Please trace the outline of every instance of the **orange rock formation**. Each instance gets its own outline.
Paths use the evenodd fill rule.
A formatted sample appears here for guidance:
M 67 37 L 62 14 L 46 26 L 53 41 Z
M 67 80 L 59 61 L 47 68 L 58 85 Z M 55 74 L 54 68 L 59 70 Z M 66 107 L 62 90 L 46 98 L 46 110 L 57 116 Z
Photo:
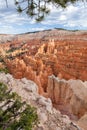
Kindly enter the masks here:
M 8 68 L 10 72 L 15 78 L 19 79 L 25 77 L 28 79 L 33 80 L 38 86 L 38 92 L 46 97 L 50 97 L 55 106 L 56 107 L 57 107 L 66 114 L 68 110 L 68 115 L 73 116 L 72 114 L 73 114 L 79 118 L 83 116 L 84 118 L 84 116 L 87 111 L 87 101 L 85 100 L 87 96 L 87 88 L 85 88 L 85 85 L 81 85 L 85 82 L 81 82 L 87 80 L 87 31 L 75 31 L 77 32 L 71 31 L 67 31 L 54 29 L 54 30 L 35 33 L 31 33 L 27 34 L 17 35 L 11 38 L 9 42 L 8 38 L 7 41 L 5 39 L 5 44 L 0 44 L 0 55 L 4 60 L 4 65 Z M 74 83 L 66 81 L 62 82 L 61 79 L 67 79 L 65 80 L 74 79 L 78 80 L 79 82 L 78 83 L 74 81 L 72 82 Z M 55 77 L 59 77 L 60 81 L 59 83 L 57 80 L 47 78 L 53 74 Z M 71 117 L 73 119 L 77 117 Z M 79 81 L 78 79 L 82 80 L 83 81 Z M 65 113 L 64 111 L 63 107 L 64 109 L 65 107 Z M 80 123 L 82 122 L 77 122 Z
M 7 66 L 10 71 L 14 76 L 14 77 L 19 78 L 25 77 L 32 80 L 36 82 L 40 88 L 41 92 L 39 91 L 41 94 L 43 90 L 45 92 L 47 91 L 47 87 L 48 77 L 49 76 L 53 74 L 61 78 L 70 79 L 72 78 L 75 79 L 87 80 L 87 32 L 82 31 L 76 31 L 76 32 L 57 30 L 55 29 L 51 31 L 46 31 L 35 33 L 26 34 L 20 35 L 16 35 L 12 40 L 12 41 L 6 44 L 1 44 L 2 48 L 6 49 L 7 51 L 7 45 L 9 49 L 13 48 L 17 48 L 12 52 L 5 55 L 10 58 L 6 59 L 5 57 L 5 62 Z

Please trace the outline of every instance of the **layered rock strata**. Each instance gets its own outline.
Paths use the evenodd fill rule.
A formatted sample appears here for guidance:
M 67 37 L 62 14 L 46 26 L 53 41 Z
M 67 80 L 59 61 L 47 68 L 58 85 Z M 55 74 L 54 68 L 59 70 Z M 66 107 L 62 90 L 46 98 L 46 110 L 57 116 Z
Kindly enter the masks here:
M 40 77 L 39 80 L 38 87 L 40 83 L 44 91 L 46 91 L 47 84 L 47 76 L 54 74 L 54 75 L 62 78 L 69 79 L 71 78 L 76 79 L 87 80 L 87 75 L 86 77 L 87 71 L 87 31 L 69 31 L 54 29 L 55 30 L 51 30 L 34 33 L 25 34 L 10 36 L 11 35 L 7 36 L 7 34 L 5 37 L 9 37 L 12 40 L 9 40 L 6 38 L 7 42 L 7 44 L 5 40 L 5 44 L 0 44 L 0 55 L 4 55 L 2 56 L 5 57 L 4 63 L 5 62 L 11 74 L 13 74 L 15 78 L 18 78 L 25 77 L 32 80 L 36 82 L 35 78 L 36 76 Z M 4 43 L 4 35 L 3 37 L 2 34 L 0 38 Z M 32 76 L 29 76 L 28 70 L 31 74 L 32 72 Z M 45 79 L 46 81 L 44 81 L 44 77 Z M 41 80 L 42 78 L 42 81 L 39 81 Z M 21 65 L 21 69 L 20 67 Z
M 49 41 L 38 46 L 39 48 L 35 50 L 32 50 L 33 42 L 31 47 L 31 44 L 29 49 L 28 47 L 27 53 L 21 54 L 18 56 L 16 55 L 14 59 L 12 55 L 11 57 L 4 60 L 5 63 L 11 74 L 16 78 L 21 78 L 25 77 L 34 81 L 35 82 L 36 82 L 40 89 L 39 93 L 47 92 L 46 91 L 48 79 L 48 75 L 49 76 L 53 74 L 61 78 L 70 79 L 80 79 L 84 81 L 87 80 L 87 60 L 87 41 L 83 43 L 82 41 L 80 42 L 75 41 L 75 44 L 73 40 L 72 42 L 66 41 L 65 41 L 60 42 L 52 40 L 54 41 Z M 13 53 L 11 54 L 17 54 L 15 53 L 17 52 Z M 26 47 L 27 49 L 27 44 Z

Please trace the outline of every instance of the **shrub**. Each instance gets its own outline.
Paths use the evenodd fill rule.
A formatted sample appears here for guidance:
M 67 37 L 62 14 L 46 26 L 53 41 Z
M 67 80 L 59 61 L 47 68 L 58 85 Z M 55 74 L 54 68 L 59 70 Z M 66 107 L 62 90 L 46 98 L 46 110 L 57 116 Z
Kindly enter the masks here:
M 3 64 L 4 61 L 2 57 L 0 55 L 0 62 L 2 62 Z
M 5 74 L 9 73 L 9 70 L 6 68 L 0 68 L 0 72 L 4 72 Z
M 13 48 L 10 49 L 6 51 L 6 53 L 10 53 L 15 51 L 17 49 L 13 47 Z
M 2 83 L 0 83 L 0 130 L 32 130 L 32 129 L 36 124 L 37 126 L 38 121 L 38 117 L 36 111 L 36 109 L 35 108 L 30 106 L 31 105 L 26 104 L 26 102 L 22 102 L 20 97 L 15 93 L 10 90 L 8 90 L 6 85 Z

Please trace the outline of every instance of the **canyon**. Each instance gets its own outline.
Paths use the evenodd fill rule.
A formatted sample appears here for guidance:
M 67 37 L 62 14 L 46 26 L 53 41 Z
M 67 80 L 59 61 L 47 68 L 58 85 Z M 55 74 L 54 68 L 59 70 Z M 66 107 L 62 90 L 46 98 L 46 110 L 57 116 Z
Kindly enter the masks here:
M 21 95 L 22 100 L 27 102 L 27 104 L 31 104 L 30 105 L 35 107 L 36 109 L 37 107 L 37 112 L 39 120 L 39 124 L 32 129 L 33 130 L 64 130 L 62 129 L 67 130 L 84 130 L 78 126 L 78 124 L 70 120 L 68 116 L 64 115 L 62 115 L 59 111 L 54 108 L 53 107 L 51 100 L 48 98 L 46 98 L 38 94 L 38 86 L 32 81 L 25 79 L 27 78 L 17 79 L 13 78 L 13 76 L 9 74 L 1 73 L 0 74 L 0 82 L 1 82 L 7 85 L 8 86 L 8 90 L 12 90 L 12 92 L 16 92 L 20 97 Z
M 12 74 L 14 78 L 19 79 L 26 78 L 33 81 L 37 84 L 38 88 L 38 93 L 43 96 L 52 100 L 53 105 L 56 109 L 61 111 L 61 113 L 65 115 L 66 113 L 70 118 L 70 119 L 75 121 L 85 130 L 87 130 L 87 126 L 83 123 L 86 122 L 87 118 L 87 65 L 87 31 L 69 31 L 65 30 L 53 29 L 54 30 L 49 30 L 40 32 L 36 32 L 17 35 L 0 35 L 0 59 L 1 57 L 0 64 L 0 68 L 6 68 L 8 69 L 10 74 Z

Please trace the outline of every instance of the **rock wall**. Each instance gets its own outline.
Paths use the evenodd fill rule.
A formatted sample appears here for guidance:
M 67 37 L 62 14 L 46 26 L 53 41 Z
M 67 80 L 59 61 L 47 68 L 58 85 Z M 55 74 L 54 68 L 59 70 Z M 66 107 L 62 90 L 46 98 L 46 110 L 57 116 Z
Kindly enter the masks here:
M 87 86 L 85 86 L 85 83 L 80 80 L 68 80 L 68 81 L 61 79 L 57 78 L 54 76 L 50 76 L 48 80 L 48 85 L 47 89 L 48 97 L 51 98 L 52 102 L 58 107 L 58 105 L 61 106 L 62 111 L 64 111 L 64 109 L 66 110 L 67 108 L 67 111 L 77 116 L 78 116 L 78 118 L 82 117 L 87 111 Z

